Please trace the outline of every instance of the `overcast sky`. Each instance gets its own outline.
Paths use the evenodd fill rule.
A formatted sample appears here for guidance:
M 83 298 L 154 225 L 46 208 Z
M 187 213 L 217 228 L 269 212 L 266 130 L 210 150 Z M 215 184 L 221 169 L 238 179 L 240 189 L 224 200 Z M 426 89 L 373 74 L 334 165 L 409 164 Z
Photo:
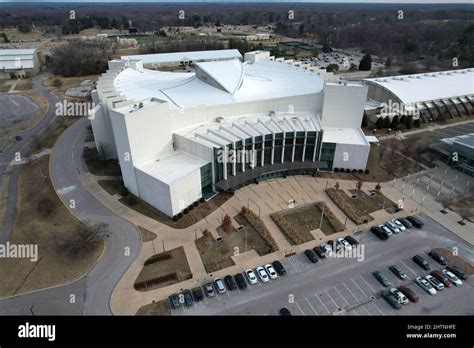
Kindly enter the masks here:
M 427 4 L 454 4 L 458 3 L 469 4 L 473 4 L 474 0 L 268 0 L 264 1 L 258 0 L 220 0 L 216 1 L 208 0 L 137 0 L 139 1 L 126 0 L 75 0 L 74 3 L 81 2 L 93 2 L 97 3 L 106 2 L 110 3 L 125 2 L 192 2 L 196 3 L 201 2 L 269 2 L 284 2 L 288 3 L 295 2 L 295 3 L 300 2 L 329 3 L 393 3 L 414 4 L 418 3 Z M 67 2 L 71 3 L 71 1 L 63 0 L 50 0 L 46 1 L 40 0 L 0 0 L 0 3 L 17 2 Z

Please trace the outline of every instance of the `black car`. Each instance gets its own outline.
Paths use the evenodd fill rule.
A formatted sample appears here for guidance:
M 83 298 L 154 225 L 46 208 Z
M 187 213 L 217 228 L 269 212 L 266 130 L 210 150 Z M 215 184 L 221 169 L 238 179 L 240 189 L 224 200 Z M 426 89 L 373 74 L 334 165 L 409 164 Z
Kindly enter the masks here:
M 397 297 L 391 293 L 389 292 L 383 292 L 381 296 L 391 307 L 395 309 L 399 309 L 401 308 L 401 304 L 399 302 Z
M 238 287 L 237 286 L 232 276 L 230 275 L 228 275 L 224 277 L 224 281 L 226 285 L 229 290 L 234 290 Z
M 419 228 L 423 227 L 424 223 L 420 220 L 414 216 L 408 216 L 407 218 L 412 224 L 414 226 L 417 228 Z
M 194 299 L 195 302 L 199 302 L 203 300 L 204 299 L 204 295 L 202 289 L 198 287 L 192 289 L 192 292 Z
M 316 254 L 310 249 L 306 249 L 304 252 L 304 253 L 309 260 L 313 263 L 317 263 L 318 261 Z
M 432 251 L 427 254 L 431 257 L 431 258 L 437 262 L 442 265 L 447 265 L 447 261 L 445 257 L 444 257 L 440 254 L 434 251 Z
M 289 308 L 284 307 L 279 310 L 279 314 L 282 316 L 291 316 L 291 312 L 287 309 Z
M 247 283 L 244 277 L 241 273 L 237 273 L 239 274 L 234 275 L 234 278 L 237 285 L 240 290 L 246 289 L 247 287 Z
M 180 307 L 179 296 L 179 295 L 175 293 L 171 295 L 170 294 L 169 299 L 170 305 L 172 309 L 176 309 Z
M 429 270 L 430 268 L 429 264 L 428 263 L 424 258 L 419 255 L 415 255 L 412 260 L 422 268 L 425 270 Z
M 410 228 L 414 226 L 412 224 L 408 219 L 404 218 L 401 218 L 397 220 L 400 221 L 406 228 Z
M 184 302 L 185 306 L 190 306 L 194 303 L 191 291 L 187 289 L 184 289 L 181 294 L 184 296 Z
M 408 277 L 407 276 L 406 273 L 401 270 L 400 267 L 394 264 L 394 265 L 389 266 L 390 271 L 396 275 L 399 279 L 404 280 Z
M 388 287 L 391 285 L 388 279 L 383 273 L 379 271 L 376 271 L 372 273 L 372 274 L 377 281 L 384 287 Z
M 326 251 L 321 248 L 320 246 L 317 246 L 313 248 L 313 251 L 317 254 L 320 259 L 322 259 L 326 258 Z
M 344 238 L 350 245 L 355 246 L 353 245 L 358 245 L 359 243 L 356 239 L 351 236 L 347 236 Z
M 284 266 L 282 265 L 280 261 L 277 260 L 272 263 L 272 264 L 274 268 L 279 275 L 284 275 L 286 274 L 286 270 Z
M 466 273 L 460 268 L 456 266 L 449 266 L 446 268 L 461 279 L 463 280 L 467 280 L 468 277 Z
M 385 231 L 379 227 L 378 226 L 374 226 L 369 230 L 380 239 L 384 241 L 389 239 L 389 237 Z
M 16 136 L 15 137 L 16 142 L 17 141 L 21 141 L 22 139 L 22 137 L 18 135 Z

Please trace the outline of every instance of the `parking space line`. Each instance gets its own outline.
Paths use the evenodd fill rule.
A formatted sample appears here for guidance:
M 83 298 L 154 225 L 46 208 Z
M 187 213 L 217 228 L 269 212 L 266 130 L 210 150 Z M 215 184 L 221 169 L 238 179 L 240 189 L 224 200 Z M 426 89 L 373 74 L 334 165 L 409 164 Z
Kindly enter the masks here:
M 339 291 L 335 286 L 334 288 L 335 290 L 339 295 L 346 303 L 349 307 L 350 305 L 349 303 L 345 298 Z
M 357 302 L 359 305 L 360 301 L 359 300 L 354 294 L 348 287 L 344 282 L 342 284 L 348 291 L 351 295 Z
M 306 315 L 302 310 L 300 306 L 298 305 L 297 301 L 294 301 L 294 302 L 304 317 Z
M 377 306 L 375 302 L 371 302 L 379 312 L 383 315 L 385 315 L 385 313 L 381 311 L 379 307 Z
M 336 307 L 336 309 L 340 308 L 340 307 L 332 298 L 329 294 L 327 290 L 325 290 L 326 295 L 327 295 Z
M 366 305 L 364 305 L 360 307 L 362 308 L 366 311 L 368 315 L 372 315 L 368 310 L 366 307 Z
M 366 284 L 375 294 L 377 291 L 373 289 L 370 285 L 362 276 L 362 274 L 360 277 Z
M 411 267 L 410 267 L 404 262 L 402 261 L 404 260 L 400 260 L 400 263 L 404 265 L 409 271 L 415 275 L 416 278 L 417 274 L 417 273 L 413 271 Z
M 316 293 L 314 295 L 318 300 L 324 308 L 328 313 L 329 314 L 331 313 L 321 300 Z
M 204 301 L 206 304 L 207 306 L 208 302 L 207 297 L 204 297 Z
M 315 309 L 311 304 L 309 300 L 305 297 L 305 299 L 309 305 L 316 315 L 319 315 L 317 311 Z
M 230 297 L 231 297 L 229 291 L 226 291 L 227 296 Z
M 361 292 L 364 296 L 369 297 L 360 287 L 352 278 L 351 280 L 356 286 Z
M 279 313 L 275 308 L 274 311 L 275 312 L 278 317 L 279 315 Z
M 218 302 L 220 302 L 219 297 L 217 294 L 214 296 L 216 298 Z

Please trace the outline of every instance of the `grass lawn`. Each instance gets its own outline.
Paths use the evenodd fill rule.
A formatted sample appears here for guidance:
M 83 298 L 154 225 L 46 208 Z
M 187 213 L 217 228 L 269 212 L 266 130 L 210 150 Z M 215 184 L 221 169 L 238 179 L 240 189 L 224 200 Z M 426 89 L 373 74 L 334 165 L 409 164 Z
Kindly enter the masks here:
M 294 209 L 294 211 L 284 214 L 283 217 L 288 223 L 292 225 L 304 240 L 305 242 L 313 240 L 314 238 L 310 231 L 320 228 L 321 218 L 321 210 L 315 205 L 310 205 L 310 206 L 299 208 Z M 322 221 L 321 228 L 322 232 L 326 235 L 332 234 L 336 232 L 325 216 Z
M 270 248 L 263 238 L 249 225 L 245 219 L 238 215 L 234 219 L 240 224 L 245 226 L 244 231 L 238 232 L 233 229 L 227 232 L 222 229 L 218 229 L 218 233 L 224 238 L 221 242 L 216 242 L 210 233 L 195 241 L 205 268 L 208 273 L 210 273 L 235 265 L 231 257 L 237 254 L 250 250 L 255 250 L 260 255 L 264 255 L 271 252 Z M 246 237 L 247 239 L 247 247 L 246 244 Z
M 4 152 L 10 145 L 14 143 L 15 142 L 10 139 L 11 138 L 7 138 L 0 141 L 0 154 Z
M 357 198 L 352 198 L 348 196 L 346 200 L 347 204 L 360 216 L 368 215 L 369 214 L 382 209 L 386 209 L 392 207 L 396 207 L 396 205 L 382 194 L 376 193 L 372 196 L 367 195 L 364 191 L 355 192 L 357 191 L 351 191 L 351 193 L 357 194 Z
M 17 83 L 15 87 L 15 91 L 23 91 L 32 89 L 33 85 L 32 80 L 30 79 L 22 79 Z
M 157 238 L 157 235 L 154 233 L 140 226 L 138 226 L 141 236 L 143 242 L 146 242 L 151 241 Z
M 123 186 L 121 181 L 119 180 L 99 180 L 98 183 L 105 191 L 111 195 L 119 194 L 121 193 L 124 186 Z
M 135 289 L 142 291 L 146 291 L 180 282 L 191 278 L 192 276 L 183 246 L 152 256 L 149 260 L 153 258 L 158 258 L 155 262 L 145 265 L 143 267 L 135 282 Z
M 118 161 L 114 160 L 109 160 L 103 161 L 99 159 L 96 149 L 88 149 L 83 155 L 84 160 L 86 165 L 91 173 L 98 176 L 117 176 L 121 175 L 120 166 L 119 168 Z
M 0 296 L 7 296 L 61 284 L 74 280 L 83 275 L 94 263 L 100 255 L 103 249 L 103 244 L 94 249 L 77 256 L 70 255 L 64 251 L 63 244 L 75 238 L 77 228 L 82 224 L 71 215 L 69 211 L 62 203 L 52 187 L 49 177 L 44 178 L 43 174 L 48 172 L 49 155 L 39 160 L 22 166 L 20 172 L 18 183 L 18 191 L 17 212 L 9 241 L 13 244 L 38 244 L 38 262 L 32 262 L 28 259 L 14 259 L 4 258 L 0 259 Z M 42 199 L 47 199 L 50 212 L 46 213 L 39 208 Z
M 168 300 L 161 300 L 163 301 L 156 302 L 140 307 L 136 314 L 138 316 L 167 316 L 171 315 L 171 310 L 170 305 Z

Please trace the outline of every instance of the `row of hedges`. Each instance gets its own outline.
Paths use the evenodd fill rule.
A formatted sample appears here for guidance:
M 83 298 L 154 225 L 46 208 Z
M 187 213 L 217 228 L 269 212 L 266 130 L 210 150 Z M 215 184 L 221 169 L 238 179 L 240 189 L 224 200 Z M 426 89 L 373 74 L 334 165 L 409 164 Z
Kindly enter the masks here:
M 176 273 L 171 273 L 164 276 L 159 277 L 135 283 L 134 288 L 139 291 L 146 289 L 155 285 L 158 285 L 167 282 L 172 282 L 174 283 L 179 281 L 177 273 L 175 272 Z
M 272 219 L 281 230 L 288 240 L 293 244 L 301 244 L 305 242 L 303 238 L 300 235 L 294 228 L 294 227 L 285 220 L 283 214 L 278 212 L 276 213 L 270 214 Z
M 324 215 L 337 233 L 345 230 L 345 226 L 344 225 L 334 214 L 327 206 L 326 203 L 321 201 L 322 202 L 316 202 L 315 205 L 323 212 L 324 210 Z
M 183 216 L 187 214 L 201 203 L 203 203 L 205 202 L 204 198 L 200 198 L 199 200 L 194 202 L 191 204 L 181 212 L 176 215 L 172 218 L 175 222 L 182 218 Z
M 324 191 L 329 197 L 356 225 L 360 225 L 364 223 L 364 219 L 355 212 L 346 202 L 346 196 L 344 192 L 333 188 L 329 188 Z
M 152 256 L 144 262 L 145 267 L 147 265 L 149 265 L 155 263 L 155 262 L 164 261 L 172 258 L 171 254 L 167 252 L 164 253 L 156 254 Z
M 270 247 L 272 252 L 279 250 L 277 245 L 270 233 L 268 229 L 260 217 L 257 216 L 254 212 L 247 208 L 248 207 L 243 206 L 241 210 L 241 215 L 255 230 L 265 241 Z
M 369 170 L 367 168 L 366 170 L 360 169 L 339 168 L 338 168 L 334 168 L 333 171 L 333 172 L 338 173 L 340 172 L 341 173 L 364 174 L 369 174 Z

